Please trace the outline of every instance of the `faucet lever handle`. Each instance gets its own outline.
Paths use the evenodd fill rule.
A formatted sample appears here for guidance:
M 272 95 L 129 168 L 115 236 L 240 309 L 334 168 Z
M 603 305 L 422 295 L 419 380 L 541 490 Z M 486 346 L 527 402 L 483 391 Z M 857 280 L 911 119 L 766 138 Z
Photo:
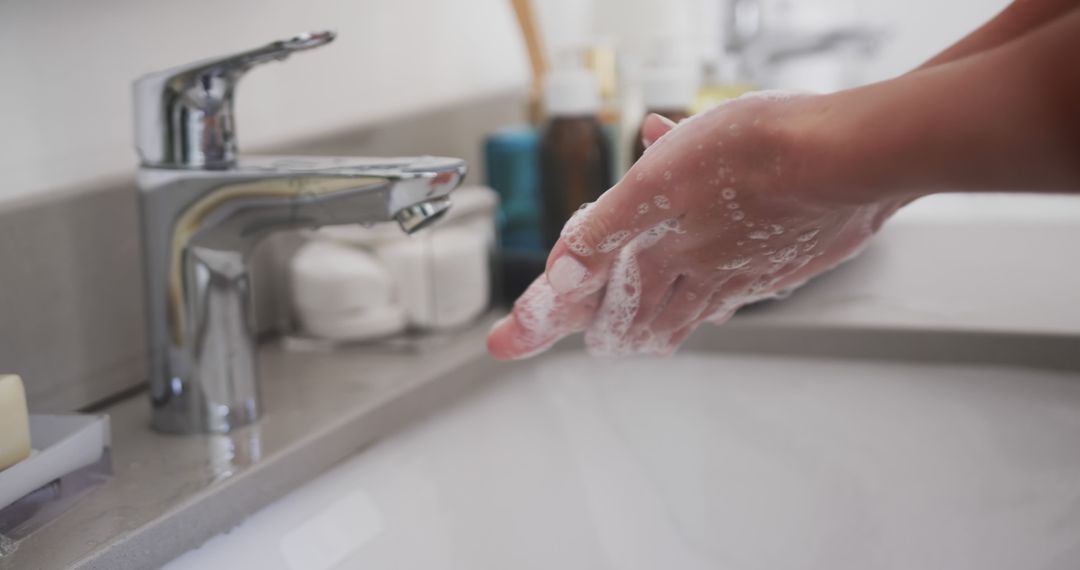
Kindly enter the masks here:
M 276 41 L 256 48 L 226 56 L 208 59 L 177 67 L 161 72 L 169 75 L 171 80 L 189 81 L 207 76 L 219 75 L 229 77 L 235 81 L 244 73 L 256 65 L 286 58 L 294 52 L 315 48 L 331 42 L 336 36 L 333 31 L 321 31 L 301 34 L 288 39 Z
M 325 45 L 336 37 L 332 30 L 307 33 L 227 56 L 212 58 L 144 75 L 134 82 L 136 145 L 143 164 L 150 166 L 214 169 L 227 167 L 235 163 L 237 152 L 234 113 L 234 93 L 237 82 L 248 70 L 259 64 L 285 59 L 293 53 Z

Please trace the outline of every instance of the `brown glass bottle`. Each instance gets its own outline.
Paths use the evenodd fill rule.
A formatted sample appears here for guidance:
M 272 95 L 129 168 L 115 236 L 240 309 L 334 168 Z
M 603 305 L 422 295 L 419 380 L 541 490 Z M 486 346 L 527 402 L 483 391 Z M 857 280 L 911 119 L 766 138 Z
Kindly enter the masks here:
M 676 123 L 677 123 L 691 115 L 687 109 L 650 109 L 646 114 L 656 113 Z M 643 131 L 640 126 L 638 133 L 635 139 L 632 151 L 632 162 L 636 162 L 644 153 L 645 147 L 643 140 Z
M 611 153 L 608 141 L 599 120 L 593 115 L 556 116 L 551 119 L 542 136 L 540 144 L 541 188 L 542 193 L 544 238 L 547 246 L 552 247 L 558 239 L 563 225 L 582 204 L 596 200 L 611 185 Z

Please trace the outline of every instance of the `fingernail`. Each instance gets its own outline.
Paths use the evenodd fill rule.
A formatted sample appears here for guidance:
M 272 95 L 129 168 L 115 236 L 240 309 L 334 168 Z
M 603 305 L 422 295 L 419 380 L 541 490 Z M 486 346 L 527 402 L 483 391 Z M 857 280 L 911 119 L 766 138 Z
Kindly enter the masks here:
M 569 256 L 563 256 L 556 260 L 550 269 L 547 273 L 548 281 L 552 288 L 559 294 L 564 294 L 579 288 L 589 274 L 585 266 L 575 259 Z
M 678 124 L 670 119 L 664 116 L 657 113 L 651 113 L 652 116 L 658 119 L 667 126 L 673 128 Z

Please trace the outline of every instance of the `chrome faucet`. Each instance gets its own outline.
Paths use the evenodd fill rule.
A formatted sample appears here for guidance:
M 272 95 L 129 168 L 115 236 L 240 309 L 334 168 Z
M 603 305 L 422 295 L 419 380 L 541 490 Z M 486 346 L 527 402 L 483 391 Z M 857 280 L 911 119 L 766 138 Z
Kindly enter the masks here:
M 176 433 L 222 433 L 255 421 L 261 415 L 248 257 L 255 244 L 273 232 L 290 229 L 396 220 L 404 232 L 412 233 L 436 219 L 449 207 L 449 194 L 461 181 L 467 168 L 462 160 L 445 158 L 238 157 L 233 94 L 240 76 L 257 64 L 284 59 L 293 53 L 332 42 L 332 31 L 306 34 L 226 57 L 211 59 L 146 75 L 134 82 L 136 144 L 141 163 L 138 174 L 147 295 L 150 372 L 149 383 L 155 429 Z

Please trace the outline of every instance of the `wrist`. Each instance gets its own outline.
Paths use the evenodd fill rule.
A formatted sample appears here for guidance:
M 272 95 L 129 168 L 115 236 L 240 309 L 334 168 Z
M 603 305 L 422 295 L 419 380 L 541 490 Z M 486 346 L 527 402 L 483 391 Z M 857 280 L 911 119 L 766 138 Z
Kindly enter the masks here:
M 844 204 L 865 204 L 896 200 L 909 200 L 931 192 L 917 183 L 917 173 L 903 168 L 901 157 L 911 153 L 903 148 L 912 126 L 889 120 L 889 114 L 871 107 L 883 100 L 871 92 L 876 86 L 865 88 L 809 97 L 802 101 L 791 122 L 793 133 L 789 135 L 791 151 L 801 184 L 809 194 L 823 201 Z

